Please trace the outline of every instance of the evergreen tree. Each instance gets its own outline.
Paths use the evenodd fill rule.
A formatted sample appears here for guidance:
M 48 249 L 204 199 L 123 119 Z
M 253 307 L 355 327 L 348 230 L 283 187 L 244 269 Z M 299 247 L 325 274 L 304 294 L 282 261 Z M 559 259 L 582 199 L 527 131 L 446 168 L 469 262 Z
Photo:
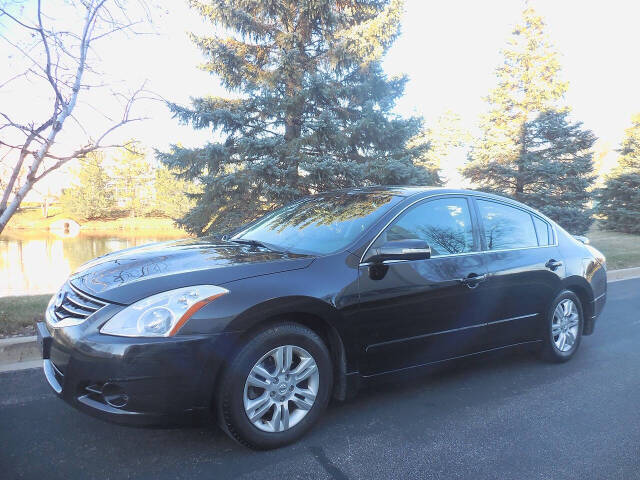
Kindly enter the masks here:
M 518 197 L 519 200 L 543 212 L 573 234 L 585 234 L 593 221 L 588 204 L 591 197 L 590 190 L 595 180 L 593 169 L 592 149 L 597 137 L 589 130 L 583 130 L 581 122 L 571 123 L 567 120 L 568 113 L 550 111 L 541 114 L 534 120 L 525 124 L 524 152 L 518 162 L 522 167 L 519 175 L 525 187 Z
M 104 160 L 104 153 L 100 151 L 95 151 L 80 159 L 81 163 L 77 173 L 77 184 L 65 190 L 61 198 L 61 202 L 64 210 L 72 215 L 85 220 L 105 218 L 111 215 L 115 207 L 114 193 L 110 178 L 103 168 Z
M 423 153 L 425 145 L 407 146 L 408 142 L 419 130 L 421 122 L 418 118 L 403 119 L 391 113 L 396 99 L 403 93 L 406 77 L 386 78 L 379 61 L 398 34 L 402 0 L 276 0 L 270 1 L 190 0 L 190 4 L 214 25 L 212 37 L 190 36 L 208 59 L 202 68 L 218 77 L 232 95 L 228 98 L 210 97 L 193 99 L 191 107 L 169 104 L 177 119 L 198 129 L 207 128 L 214 132 L 214 140 L 201 148 L 186 148 L 176 145 L 158 157 L 168 166 L 179 171 L 183 179 L 200 181 L 203 188 L 196 205 L 181 221 L 190 231 L 200 233 L 214 229 L 224 230 L 252 219 L 264 212 L 303 195 L 348 186 L 374 184 L 422 184 L 437 181 L 428 170 L 415 165 L 413 161 Z
M 171 170 L 161 165 L 156 168 L 154 181 L 155 195 L 154 209 L 157 214 L 168 217 L 175 220 L 183 216 L 196 204 L 193 195 L 200 192 L 199 186 L 191 182 L 178 178 Z
M 462 171 L 463 175 L 480 188 L 511 197 L 540 209 L 573 233 L 583 233 L 590 224 L 590 211 L 585 207 L 588 198 L 587 189 L 593 182 L 592 154 L 586 152 L 595 142 L 592 132 L 581 130 L 581 123 L 571 124 L 566 119 L 566 109 L 560 105 L 568 84 L 559 78 L 560 65 L 557 54 L 546 35 L 542 18 L 530 7 L 523 11 L 522 22 L 514 28 L 507 48 L 503 50 L 504 61 L 496 70 L 498 85 L 488 95 L 489 112 L 481 118 L 481 135 L 469 151 L 469 161 Z M 566 181 L 564 185 L 558 185 L 562 178 Z
M 119 207 L 132 217 L 149 215 L 153 210 L 155 198 L 154 181 L 155 175 L 152 166 L 144 152 L 135 150 L 135 142 L 130 141 L 127 147 L 120 148 L 118 152 L 113 159 L 113 177 L 116 197 Z
M 621 145 L 620 154 L 617 165 L 606 178 L 605 183 L 598 197 L 599 202 L 598 211 L 603 217 L 602 224 L 607 229 L 630 233 L 640 233 L 640 113 L 632 116 L 632 126 L 625 131 L 625 135 Z

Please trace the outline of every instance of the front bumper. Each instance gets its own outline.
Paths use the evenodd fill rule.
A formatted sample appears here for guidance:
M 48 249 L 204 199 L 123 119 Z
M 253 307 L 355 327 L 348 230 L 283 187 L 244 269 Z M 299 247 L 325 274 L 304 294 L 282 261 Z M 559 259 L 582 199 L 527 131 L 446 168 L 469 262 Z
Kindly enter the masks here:
M 39 336 L 50 334 L 50 340 L 45 339 L 42 344 L 49 344 L 48 349 L 43 349 L 45 377 L 56 394 L 76 408 L 99 418 L 127 425 L 146 425 L 179 422 L 210 410 L 216 377 L 235 339 L 233 334 L 182 336 L 166 338 L 131 338 L 102 335 L 83 325 L 65 328 L 49 328 L 43 324 L 38 324 Z

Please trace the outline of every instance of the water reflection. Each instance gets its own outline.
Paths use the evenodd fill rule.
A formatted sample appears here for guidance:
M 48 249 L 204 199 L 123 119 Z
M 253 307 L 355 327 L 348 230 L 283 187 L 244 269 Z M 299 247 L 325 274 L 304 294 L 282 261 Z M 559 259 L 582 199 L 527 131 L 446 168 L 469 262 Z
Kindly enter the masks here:
M 8 232 L 0 236 L 0 296 L 51 293 L 57 290 L 67 277 L 82 264 L 91 259 L 109 252 L 153 242 L 182 237 L 161 232 L 107 233 L 80 233 L 74 237 L 66 238 L 47 232 Z

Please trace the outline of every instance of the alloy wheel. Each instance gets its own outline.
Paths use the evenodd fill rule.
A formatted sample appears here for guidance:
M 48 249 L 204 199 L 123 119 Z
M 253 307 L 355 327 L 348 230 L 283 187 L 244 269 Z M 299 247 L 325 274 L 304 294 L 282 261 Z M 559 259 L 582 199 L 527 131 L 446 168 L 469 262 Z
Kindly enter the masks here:
M 246 414 L 251 423 L 257 428 L 266 432 L 281 432 L 293 427 L 303 419 L 312 408 L 318 391 L 319 383 L 319 372 L 316 362 L 311 354 L 301 347 L 292 345 L 285 345 L 273 349 L 264 355 L 252 368 L 246 380 L 244 389 L 243 400 Z
M 578 334 L 580 317 L 578 309 L 572 299 L 563 299 L 555 308 L 553 316 L 551 333 L 555 347 L 561 352 L 566 352 L 572 349 L 575 344 Z

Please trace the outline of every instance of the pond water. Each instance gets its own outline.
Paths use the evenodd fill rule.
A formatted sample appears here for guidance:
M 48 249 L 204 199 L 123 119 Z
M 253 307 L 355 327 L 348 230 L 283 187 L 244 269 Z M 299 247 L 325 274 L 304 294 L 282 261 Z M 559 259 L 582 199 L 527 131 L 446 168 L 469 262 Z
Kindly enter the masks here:
M 70 274 L 86 261 L 109 252 L 153 242 L 181 238 L 187 235 L 168 235 L 162 232 L 137 231 L 133 232 L 97 232 L 86 233 L 82 231 L 73 237 L 64 237 L 51 232 L 14 231 L 4 232 L 0 237 L 0 296 L 47 294 L 55 292 Z

